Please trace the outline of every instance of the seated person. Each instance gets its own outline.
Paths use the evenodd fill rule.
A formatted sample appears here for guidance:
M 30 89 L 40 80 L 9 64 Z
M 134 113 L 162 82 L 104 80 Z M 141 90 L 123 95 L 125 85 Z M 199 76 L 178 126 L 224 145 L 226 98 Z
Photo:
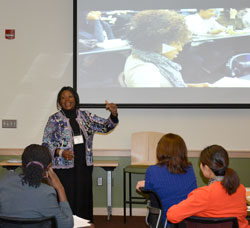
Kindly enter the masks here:
M 217 20 L 220 24 L 226 27 L 226 32 L 229 34 L 234 34 L 235 30 L 243 30 L 245 27 L 242 21 L 242 16 L 241 12 L 243 11 L 239 10 L 239 11 L 233 8 L 231 8 L 226 10 L 226 9 L 222 12 L 221 13 Z
M 130 31 L 128 32 L 127 39 L 132 47 L 132 54 L 127 58 L 124 69 L 124 79 L 127 87 L 176 87 L 199 86 L 208 86 L 208 84 L 187 85 L 184 81 L 181 72 L 181 66 L 177 63 L 172 61 L 174 60 L 182 50 L 184 44 L 189 41 L 189 36 L 190 32 L 184 22 L 184 17 L 176 12 L 168 10 L 146 10 L 138 13 L 131 18 L 131 22 Z
M 199 35 L 214 34 L 218 34 L 226 30 L 226 29 L 223 25 L 219 24 L 216 20 L 215 10 L 211 8 L 209 9 L 200 9 L 198 13 L 191 15 L 186 16 L 185 19 L 187 25 L 189 30 L 193 33 L 191 34 Z
M 79 30 L 80 30 L 79 34 L 79 38 L 82 39 L 95 39 L 99 42 L 103 42 L 104 40 L 113 39 L 114 39 L 114 36 L 110 25 L 106 22 L 101 20 L 101 11 L 90 11 L 87 15 L 83 15 L 85 16 L 79 23 Z
M 203 150 L 200 155 L 200 168 L 205 178 L 209 179 L 208 186 L 201 187 L 196 189 L 189 194 L 187 199 L 169 208 L 167 215 L 168 220 L 174 223 L 178 223 L 184 219 L 191 216 L 208 217 L 238 217 L 239 228 L 249 228 L 248 222 L 246 218 L 247 214 L 246 197 L 246 189 L 240 182 L 239 176 L 237 174 L 233 169 L 229 168 L 229 159 L 227 151 L 222 147 L 218 145 L 212 145 Z
M 25 148 L 22 157 L 22 168 L 23 174 L 19 175 L 15 172 L 9 171 L 0 181 L 0 214 L 4 216 L 26 218 L 39 218 L 51 216 L 55 216 L 57 222 L 58 228 L 73 228 L 73 219 L 72 212 L 66 197 L 64 189 L 59 179 L 52 169 L 52 160 L 50 152 L 46 147 L 40 145 L 32 144 Z M 49 184 L 41 183 L 42 179 L 47 179 Z
M 197 187 L 196 180 L 194 172 L 192 165 L 188 160 L 187 155 L 187 149 L 186 145 L 184 141 L 180 136 L 170 133 L 163 136 L 158 143 L 157 147 L 156 152 L 158 163 L 149 167 L 146 172 L 145 181 L 138 182 L 136 188 L 140 191 L 139 187 L 143 187 L 147 190 L 153 190 L 158 195 L 161 200 L 163 207 L 163 219 L 162 224 L 164 224 L 166 219 L 166 213 L 169 207 L 185 199 L 189 193 Z M 172 223 L 168 223 L 169 226 Z
M 242 13 L 242 23 L 244 24 L 245 28 L 249 28 L 250 26 L 250 8 L 246 8 Z

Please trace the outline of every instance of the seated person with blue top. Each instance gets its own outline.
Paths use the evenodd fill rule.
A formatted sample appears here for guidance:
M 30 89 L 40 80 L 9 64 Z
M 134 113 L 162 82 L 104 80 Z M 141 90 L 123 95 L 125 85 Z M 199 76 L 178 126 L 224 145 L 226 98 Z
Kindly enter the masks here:
M 56 219 L 58 228 L 72 228 L 74 223 L 71 209 L 67 200 L 64 188 L 59 179 L 52 169 L 52 158 L 48 149 L 44 146 L 32 144 L 26 147 L 22 155 L 22 166 L 23 174 L 20 175 L 16 172 L 9 171 L 0 181 L 0 215 L 3 216 L 23 218 L 40 218 L 54 216 Z M 49 184 L 40 182 L 43 180 L 47 180 Z M 1 223 L 0 227 L 2 227 Z
M 152 190 L 158 195 L 161 200 L 163 207 L 163 219 L 162 224 L 165 224 L 166 217 L 166 213 L 171 206 L 178 203 L 187 198 L 188 194 L 192 191 L 197 188 L 196 178 L 194 172 L 192 165 L 188 160 L 187 155 L 187 148 L 185 143 L 183 139 L 178 135 L 170 133 L 163 136 L 158 143 L 156 151 L 157 160 L 158 160 L 157 164 L 149 167 L 146 172 L 145 181 L 138 181 L 136 188 L 140 191 L 139 187 L 143 187 L 147 190 Z M 168 222 L 167 226 L 171 226 L 171 222 Z

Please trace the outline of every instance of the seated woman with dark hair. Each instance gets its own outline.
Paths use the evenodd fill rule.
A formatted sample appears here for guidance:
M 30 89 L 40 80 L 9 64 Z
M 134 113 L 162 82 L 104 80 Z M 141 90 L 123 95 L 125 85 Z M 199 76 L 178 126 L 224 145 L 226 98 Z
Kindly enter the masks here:
M 125 64 L 124 70 L 125 82 L 127 87 L 180 87 L 195 86 L 199 87 L 204 86 L 209 86 L 208 83 L 194 84 L 186 84 L 182 78 L 181 69 L 182 69 L 180 65 L 172 61 L 172 60 L 178 56 L 178 53 L 182 51 L 184 44 L 188 42 L 190 33 L 185 23 L 183 16 L 174 11 L 166 10 L 146 10 L 138 13 L 131 18 L 130 27 L 127 38 L 132 47 L 132 52 Z
M 73 219 L 72 212 L 68 203 L 64 189 L 60 181 L 52 168 L 52 158 L 48 149 L 44 146 L 32 144 L 26 147 L 22 155 L 22 166 L 23 174 L 19 175 L 17 173 L 9 171 L 0 181 L 0 214 L 4 216 L 26 218 L 39 218 L 53 216 L 56 218 L 58 228 L 73 228 Z M 41 183 L 42 179 L 47 179 L 49 184 Z
M 239 228 L 248 228 L 250 227 L 246 218 L 247 214 L 246 197 L 246 189 L 240 182 L 239 176 L 237 174 L 233 169 L 229 168 L 229 159 L 227 151 L 222 147 L 218 145 L 212 145 L 203 150 L 200 155 L 200 168 L 204 176 L 209 179 L 208 186 L 201 187 L 196 189 L 189 194 L 187 199 L 176 205 L 174 205 L 167 211 L 167 219 L 174 223 L 177 223 L 190 216 L 209 217 L 237 217 L 239 225 Z
M 186 145 L 184 141 L 180 136 L 175 134 L 170 133 L 163 136 L 158 143 L 157 147 L 156 152 L 158 163 L 149 167 L 146 172 L 145 181 L 139 181 L 136 187 L 140 192 L 140 187 L 143 187 L 147 190 L 152 190 L 158 195 L 161 200 L 163 207 L 163 219 L 162 224 L 164 224 L 166 219 L 166 213 L 169 207 L 185 199 L 190 192 L 196 188 L 197 188 L 196 179 L 192 165 L 188 160 L 187 155 L 187 149 Z M 171 222 L 167 224 L 170 226 Z

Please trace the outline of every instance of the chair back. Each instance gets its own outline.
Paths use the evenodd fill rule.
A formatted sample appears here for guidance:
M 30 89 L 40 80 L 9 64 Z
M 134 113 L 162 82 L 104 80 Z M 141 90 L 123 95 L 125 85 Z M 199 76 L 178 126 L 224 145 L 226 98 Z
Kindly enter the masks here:
M 140 188 L 141 192 L 145 195 L 146 195 L 148 199 L 147 208 L 146 223 L 150 228 L 159 228 L 166 227 L 166 222 L 164 226 L 163 227 L 162 221 L 163 213 L 163 209 L 161 201 L 159 197 L 154 191 L 150 190 L 145 190 L 144 188 Z
M 0 227 L 3 228 L 57 228 L 57 225 L 56 220 L 54 216 L 49 217 L 35 218 L 20 218 L 14 217 L 0 216 Z
M 237 218 L 235 217 L 214 218 L 201 217 L 193 216 L 192 216 L 190 217 L 185 219 L 184 221 L 186 225 L 186 228 L 232 228 L 237 228 L 239 227 Z
M 164 134 L 165 133 L 157 132 L 136 132 L 131 135 L 131 164 L 134 165 L 152 165 L 156 163 L 157 162 L 156 155 L 156 151 L 157 145 L 159 141 Z

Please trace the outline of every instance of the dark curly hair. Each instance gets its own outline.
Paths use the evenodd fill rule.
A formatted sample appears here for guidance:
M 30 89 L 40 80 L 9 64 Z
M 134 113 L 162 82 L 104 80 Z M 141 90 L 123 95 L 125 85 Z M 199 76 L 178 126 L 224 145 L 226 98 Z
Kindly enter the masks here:
M 57 109 L 59 110 L 61 108 L 60 101 L 62 93 L 66 90 L 71 92 L 74 97 L 75 101 L 75 108 L 79 108 L 79 96 L 75 90 L 71 87 L 70 86 L 66 86 L 62 88 L 59 92 L 57 96 Z
M 186 173 L 188 168 L 193 165 L 188 161 L 187 154 L 187 148 L 185 143 L 183 139 L 178 135 L 171 133 L 167 134 L 166 134 L 162 137 L 158 143 L 156 151 L 157 155 L 158 165 L 163 166 L 164 164 L 168 168 L 170 173 L 178 174 L 185 173 Z
M 146 10 L 138 13 L 131 18 L 130 25 L 130 29 L 127 35 L 127 38 L 132 46 L 137 49 L 148 51 L 159 52 L 161 47 L 162 43 L 170 44 L 173 42 L 179 42 L 185 44 L 189 39 L 190 33 L 185 23 L 184 18 L 182 15 L 174 11 L 168 10 Z
M 25 148 L 23 153 L 22 156 L 22 168 L 23 172 L 22 183 L 24 184 L 28 184 L 29 186 L 36 187 L 40 186 L 41 181 L 43 177 L 43 173 L 44 171 L 52 161 L 52 158 L 48 148 L 47 147 L 36 144 L 31 144 Z M 41 165 L 37 164 L 39 163 L 43 164 Z M 35 161 L 36 163 L 31 163 Z
M 216 177 L 217 176 L 224 176 L 223 181 L 222 179 L 221 183 L 223 187 L 229 195 L 230 195 L 236 192 L 240 184 L 240 179 L 238 175 L 233 169 L 229 168 L 228 169 L 229 163 L 229 159 L 227 151 L 221 146 L 219 145 L 211 145 L 202 150 L 201 154 L 200 155 L 200 161 L 203 166 L 206 165 L 212 170 Z

